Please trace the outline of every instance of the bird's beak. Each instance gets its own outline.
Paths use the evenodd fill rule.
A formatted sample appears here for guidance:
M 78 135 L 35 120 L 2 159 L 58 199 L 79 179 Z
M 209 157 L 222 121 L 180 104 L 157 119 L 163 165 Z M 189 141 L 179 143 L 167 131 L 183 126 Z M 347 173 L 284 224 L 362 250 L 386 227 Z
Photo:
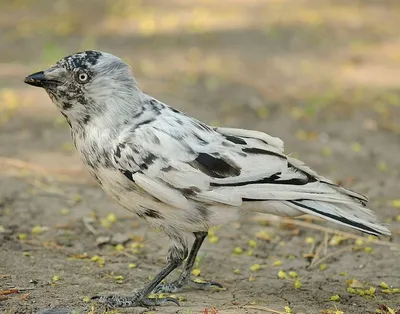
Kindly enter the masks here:
M 53 79 L 49 79 L 45 74 L 44 71 L 40 71 L 26 77 L 24 81 L 26 83 L 30 85 L 38 87 L 47 88 L 51 87 L 60 83 L 59 81 Z
M 46 81 L 47 81 L 43 71 L 41 71 L 30 75 L 25 78 L 24 82 L 30 85 L 38 87 L 45 87 Z

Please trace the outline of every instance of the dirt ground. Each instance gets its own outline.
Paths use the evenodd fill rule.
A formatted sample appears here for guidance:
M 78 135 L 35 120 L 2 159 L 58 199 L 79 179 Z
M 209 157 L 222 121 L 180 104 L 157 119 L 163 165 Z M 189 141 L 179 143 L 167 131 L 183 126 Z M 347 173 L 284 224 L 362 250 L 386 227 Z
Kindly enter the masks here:
M 99 49 L 121 56 L 131 64 L 137 79 L 143 89 L 159 99 L 210 124 L 257 129 L 282 138 L 285 142 L 285 149 L 324 175 L 370 197 L 372 207 L 393 232 L 393 237 L 374 244 L 365 236 L 349 230 L 344 230 L 364 238 L 333 235 L 338 226 L 315 220 L 287 221 L 268 216 L 246 217 L 242 221 L 216 229 L 203 246 L 196 268 L 201 271 L 199 278 L 217 280 L 226 290 L 200 291 L 186 290 L 176 295 L 182 298 L 180 307 L 173 305 L 152 309 L 121 309 L 120 313 L 266 313 L 341 314 L 392 313 L 400 310 L 400 294 L 393 288 L 400 288 L 400 18 L 400 3 L 396 0 L 375 1 L 349 0 L 278 0 L 120 1 L 11 1 L 1 0 L 0 23 L 0 313 L 34 313 L 47 308 L 67 308 L 83 313 L 102 313 L 104 309 L 87 301 L 85 297 L 109 293 L 127 294 L 140 287 L 163 266 L 168 243 L 166 237 L 121 208 L 104 194 L 86 173 L 70 142 L 68 127 L 43 91 L 22 84 L 26 75 L 50 65 L 65 55 L 84 49 Z M 6 294 L 7 289 L 21 288 L 20 293 Z

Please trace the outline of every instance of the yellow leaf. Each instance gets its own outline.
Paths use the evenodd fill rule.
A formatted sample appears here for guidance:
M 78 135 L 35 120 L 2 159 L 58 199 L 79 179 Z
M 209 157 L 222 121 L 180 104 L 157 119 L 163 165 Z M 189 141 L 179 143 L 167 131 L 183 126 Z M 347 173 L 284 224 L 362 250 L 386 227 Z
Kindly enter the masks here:
M 116 218 L 115 214 L 111 213 L 109 213 L 106 218 L 110 223 L 115 223 L 117 220 L 117 216 Z
M 217 243 L 219 240 L 218 236 L 213 235 L 209 237 L 209 242 L 213 244 Z
M 370 289 L 364 290 L 364 293 L 367 295 L 373 295 L 375 292 L 376 290 L 377 289 L 371 286 L 368 288 Z
M 256 241 L 254 240 L 249 240 L 248 243 L 251 248 L 255 248 L 256 246 Z
M 250 270 L 256 272 L 254 271 L 259 271 L 261 267 L 259 264 L 255 264 L 251 266 L 250 269 Z
M 380 287 L 383 289 L 389 289 L 389 285 L 386 283 L 382 281 L 380 284 Z
M 58 275 L 54 275 L 52 278 L 52 281 L 55 282 L 60 280 L 60 277 Z
M 125 247 L 121 244 L 119 244 L 115 246 L 115 250 L 119 252 L 120 252 L 124 251 Z
M 305 240 L 306 243 L 309 244 L 313 244 L 315 242 L 315 238 L 311 237 L 307 237 Z
M 60 213 L 63 215 L 68 215 L 70 211 L 69 210 L 68 208 L 64 208 L 60 210 Z
M 137 264 L 133 263 L 131 263 L 127 266 L 131 269 L 132 269 L 137 267 Z
M 289 274 L 290 277 L 295 278 L 298 276 L 297 272 L 293 271 L 290 271 Z
M 379 171 L 384 172 L 388 171 L 388 167 L 386 163 L 384 161 L 380 161 L 377 163 L 377 167 Z
M 372 253 L 372 251 L 373 251 L 371 247 L 365 247 L 364 250 L 366 253 Z
M 325 263 L 321 264 L 319 268 L 321 269 L 319 270 L 325 270 L 327 268 L 327 264 L 323 264 Z
M 82 199 L 81 195 L 77 194 L 73 196 L 72 199 L 75 203 L 80 202 Z
M 97 255 L 93 255 L 95 256 L 92 256 L 90 260 L 93 262 L 95 262 L 99 260 L 100 258 L 101 257 Z
M 45 227 L 37 225 L 38 226 L 33 227 L 32 230 L 32 234 L 40 234 L 48 230 L 48 227 Z
M 360 143 L 356 142 L 355 141 L 352 145 L 352 148 L 354 152 L 360 152 L 362 149 L 362 145 Z
M 199 276 L 201 271 L 199 270 L 201 269 L 193 269 L 191 273 L 193 274 L 191 275 L 198 276 Z
M 392 200 L 391 205 L 396 208 L 400 208 L 400 199 L 394 199 L 396 200 Z
M 322 155 L 328 157 L 332 155 L 332 150 L 328 147 L 324 147 L 322 150 Z
M 286 279 L 287 278 L 287 274 L 283 271 L 281 269 L 278 273 L 278 278 L 282 279 Z
M 363 288 L 363 284 L 357 280 L 357 279 L 353 278 L 346 281 L 346 282 L 348 286 L 348 287 L 353 288 Z
M 355 244 L 358 246 L 362 246 L 363 244 L 363 240 L 359 239 L 356 239 Z
M 282 261 L 281 260 L 278 260 L 274 261 L 272 265 L 274 266 L 278 266 L 282 265 Z
M 27 238 L 27 234 L 23 233 L 22 233 L 18 234 L 19 241 L 20 240 L 26 240 Z
M 288 306 L 283 307 L 285 308 L 285 312 L 288 313 L 292 313 L 291 308 Z
M 340 235 L 334 235 L 329 242 L 329 245 L 334 246 L 338 245 L 343 241 L 347 239 L 347 237 Z
M 235 255 L 236 254 L 239 255 L 243 253 L 243 249 L 239 247 L 235 247 L 233 251 Z
M 330 300 L 333 301 L 340 301 L 340 296 L 338 295 L 334 295 L 330 297 Z
M 256 238 L 261 239 L 267 241 L 269 241 L 271 238 L 269 234 L 265 231 L 260 231 L 256 233 Z
M 301 287 L 302 285 L 299 279 L 296 279 L 294 283 L 295 290 L 296 289 L 302 288 Z

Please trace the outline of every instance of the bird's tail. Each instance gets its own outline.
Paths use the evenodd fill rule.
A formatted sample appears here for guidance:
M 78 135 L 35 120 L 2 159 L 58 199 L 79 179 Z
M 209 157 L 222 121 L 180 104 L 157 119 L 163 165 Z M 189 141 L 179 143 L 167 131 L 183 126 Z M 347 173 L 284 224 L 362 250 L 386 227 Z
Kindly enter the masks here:
M 373 235 L 382 235 L 391 236 L 390 230 L 379 222 L 374 213 L 367 207 L 368 199 L 362 195 L 335 184 L 316 173 L 299 161 L 289 157 L 288 160 L 295 172 L 292 176 L 300 175 L 307 176 L 313 179 L 304 185 L 286 184 L 262 186 L 263 193 L 267 193 L 276 197 L 262 204 L 257 211 L 266 212 L 282 215 L 296 216 L 304 214 L 311 214 L 361 231 Z
M 317 201 L 309 199 L 304 199 L 302 200 L 292 200 L 284 202 L 286 205 L 306 214 L 310 214 L 356 229 L 366 233 L 378 236 L 383 235 L 390 236 L 391 234 L 389 229 L 379 223 L 376 217 L 371 210 L 356 203 L 334 203 L 321 201 Z
M 390 230 L 379 222 L 376 216 L 367 206 L 368 200 L 365 196 L 335 184 L 317 174 L 298 160 L 290 158 L 291 163 L 300 170 L 313 176 L 321 183 L 334 190 L 342 201 L 338 202 L 329 202 L 310 199 L 291 200 L 287 202 L 287 205 L 300 211 L 305 213 L 310 214 L 350 227 L 372 235 L 383 235 L 390 236 L 391 234 Z

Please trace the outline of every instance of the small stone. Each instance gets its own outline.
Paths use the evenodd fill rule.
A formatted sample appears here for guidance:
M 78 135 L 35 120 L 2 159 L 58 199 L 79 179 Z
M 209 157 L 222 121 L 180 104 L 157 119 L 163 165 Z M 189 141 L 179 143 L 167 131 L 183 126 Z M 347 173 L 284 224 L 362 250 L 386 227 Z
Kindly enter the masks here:
M 111 237 L 107 236 L 98 236 L 96 240 L 96 244 L 99 246 L 110 243 L 111 239 Z
M 120 233 L 116 233 L 112 236 L 111 240 L 111 244 L 116 245 L 120 244 L 124 244 L 128 242 L 130 239 L 129 235 L 127 234 Z

